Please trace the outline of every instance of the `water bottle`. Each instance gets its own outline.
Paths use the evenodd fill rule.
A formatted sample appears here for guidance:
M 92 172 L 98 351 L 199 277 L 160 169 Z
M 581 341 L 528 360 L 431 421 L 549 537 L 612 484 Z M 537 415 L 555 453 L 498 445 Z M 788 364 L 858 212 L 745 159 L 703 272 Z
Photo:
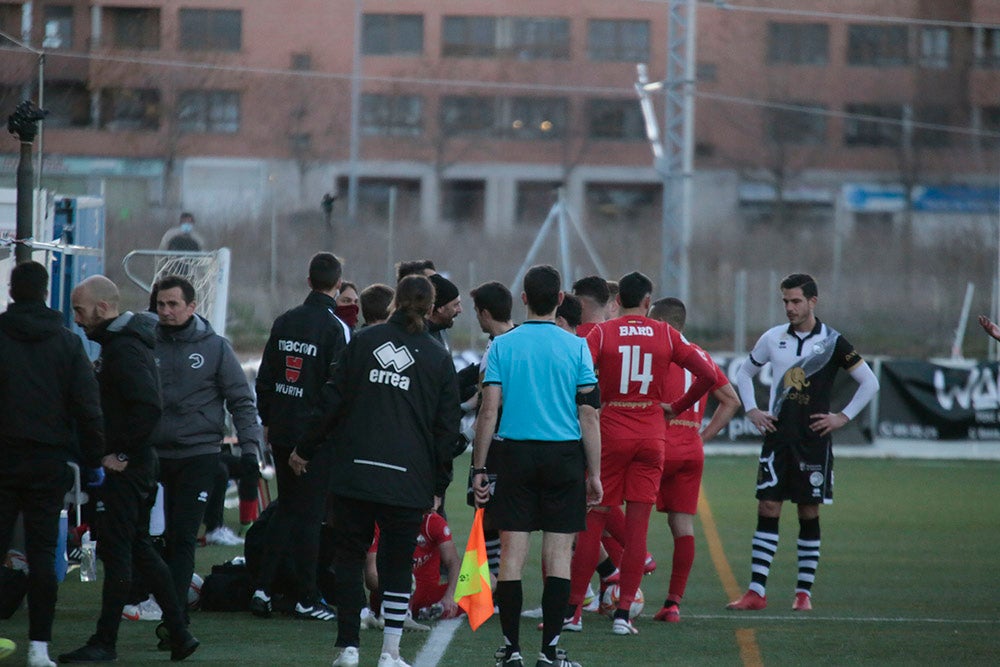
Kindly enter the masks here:
M 55 558 L 55 569 L 57 581 L 61 583 L 65 578 L 68 569 L 67 548 L 68 520 L 68 513 L 66 509 L 60 511 L 60 517 L 58 527 L 58 534 Z
M 83 533 L 81 541 L 81 547 L 80 578 L 81 582 L 91 582 L 96 581 L 97 577 L 96 564 L 97 564 L 96 553 L 96 542 L 91 540 L 90 532 L 89 530 Z

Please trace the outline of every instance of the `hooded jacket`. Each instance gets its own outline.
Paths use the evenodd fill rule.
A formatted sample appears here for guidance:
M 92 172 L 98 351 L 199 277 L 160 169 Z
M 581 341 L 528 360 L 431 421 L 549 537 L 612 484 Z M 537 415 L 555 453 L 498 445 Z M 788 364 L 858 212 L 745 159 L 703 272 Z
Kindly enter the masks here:
M 160 418 L 161 412 L 159 377 L 153 352 L 155 343 L 155 322 L 151 318 L 138 316 L 130 312 L 126 312 L 103 323 L 87 334 L 89 338 L 101 346 L 101 353 L 95 364 L 104 419 L 108 453 L 126 454 L 132 466 L 145 464 L 153 460 L 150 438 Z
M 284 313 L 275 320 L 263 353 L 256 381 L 257 409 L 263 424 L 268 427 L 268 439 L 275 447 L 294 448 L 305 434 L 306 423 L 319 417 L 322 407 L 321 389 L 331 377 L 336 363 L 346 346 L 343 324 L 335 315 L 336 302 L 331 296 L 312 290 L 301 305 Z
M 72 460 L 82 456 L 83 463 L 90 467 L 98 467 L 105 450 L 104 433 L 97 381 L 80 339 L 62 325 L 62 314 L 45 306 L 42 302 L 13 302 L 0 317 L 0 436 L 5 458 Z
M 298 451 L 303 458 L 312 458 L 323 436 L 336 427 L 335 437 L 323 445 L 333 447 L 333 490 L 339 495 L 396 506 L 423 509 L 431 507 L 434 496 L 444 492 L 451 478 L 452 447 L 459 433 L 460 411 L 455 369 L 449 353 L 426 332 L 410 333 L 405 329 L 405 316 L 397 311 L 387 323 L 364 328 L 353 337 L 325 390 L 327 401 L 325 422 L 310 429 Z
M 160 458 L 186 458 L 219 452 L 226 432 L 225 416 L 227 408 L 232 415 L 238 441 L 244 452 L 261 456 L 262 429 L 258 420 L 252 391 L 238 359 L 228 341 L 214 332 L 207 320 L 195 313 L 185 326 L 177 328 L 156 324 L 156 340 L 154 352 L 161 379 L 162 415 L 151 440 Z

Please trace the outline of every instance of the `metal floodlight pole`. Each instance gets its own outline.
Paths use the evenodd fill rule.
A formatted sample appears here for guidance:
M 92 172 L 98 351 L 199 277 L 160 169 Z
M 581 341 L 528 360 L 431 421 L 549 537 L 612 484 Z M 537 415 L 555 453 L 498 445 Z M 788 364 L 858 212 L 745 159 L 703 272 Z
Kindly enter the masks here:
M 363 19 L 362 0 L 355 0 L 354 4 L 353 47 L 353 56 L 350 95 L 350 134 L 348 188 L 348 222 L 353 225 L 357 223 L 358 205 L 359 196 L 358 189 L 359 181 L 358 174 L 360 154 L 360 127 L 362 59 L 362 23 Z
M 645 121 L 647 134 L 654 156 L 654 165 L 663 182 L 661 233 L 661 268 L 659 289 L 661 293 L 675 296 L 687 302 L 689 294 L 689 260 L 688 256 L 692 211 L 692 179 L 693 175 L 696 0 L 670 0 L 668 8 L 668 31 L 665 81 L 649 83 L 645 65 L 638 65 L 638 81 L 636 87 Z M 661 138 L 650 94 L 662 89 L 665 95 L 664 128 Z
M 16 181 L 16 237 L 19 242 L 15 247 L 15 260 L 18 265 L 30 261 L 32 256 L 32 249 L 25 241 L 33 237 L 34 220 L 33 215 L 34 190 L 32 156 L 32 146 L 38 131 L 38 123 L 47 113 L 29 100 L 25 100 L 18 105 L 13 113 L 8 118 L 7 129 L 20 141 L 20 150 Z

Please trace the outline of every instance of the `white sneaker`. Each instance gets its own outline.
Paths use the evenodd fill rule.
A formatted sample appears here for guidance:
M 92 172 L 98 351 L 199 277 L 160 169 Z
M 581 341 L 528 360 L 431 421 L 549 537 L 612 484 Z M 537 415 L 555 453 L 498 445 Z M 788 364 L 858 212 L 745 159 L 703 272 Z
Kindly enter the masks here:
M 402 657 L 393 658 L 389 653 L 382 653 L 378 662 L 378 667 L 412 667 L 404 661 Z
M 32 642 L 29 646 L 27 658 L 27 667 L 56 667 L 56 663 L 49 658 L 48 651 L 48 646 L 47 642 Z
M 332 667 L 357 667 L 359 664 L 359 653 L 357 647 L 345 647 L 332 664 Z
M 147 600 L 140 602 L 138 606 L 139 612 L 139 620 L 144 621 L 162 621 L 162 611 L 160 607 L 153 596 L 151 595 Z
M 637 635 L 639 632 L 629 619 L 615 618 L 612 627 L 612 633 L 616 635 Z
M 599 609 L 600 601 L 596 593 L 593 589 L 591 584 L 588 583 L 587 591 L 586 591 L 583 602 L 583 611 L 591 612 L 595 612 Z
M 127 604 L 123 606 L 122 615 L 122 620 L 136 621 L 140 620 L 141 613 L 138 605 Z
M 383 628 L 384 626 L 380 624 L 380 619 L 376 617 L 370 608 L 366 607 L 360 611 L 361 623 L 361 629 L 367 629 L 378 630 Z
M 207 533 L 204 535 L 206 544 L 228 546 L 236 546 L 244 544 L 244 539 L 238 536 L 227 526 L 221 526 Z
M 419 623 L 413 619 L 410 611 L 408 610 L 403 623 L 403 631 L 425 631 L 429 632 L 431 628 L 427 625 Z M 401 665 L 405 665 L 405 663 L 400 663 Z

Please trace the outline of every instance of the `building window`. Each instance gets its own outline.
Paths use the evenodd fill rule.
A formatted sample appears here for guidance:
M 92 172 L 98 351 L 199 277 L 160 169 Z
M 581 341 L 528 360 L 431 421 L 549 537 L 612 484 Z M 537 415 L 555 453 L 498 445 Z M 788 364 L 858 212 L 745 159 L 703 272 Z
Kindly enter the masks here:
M 45 119 L 45 127 L 50 128 L 74 128 L 89 127 L 92 121 L 91 112 L 91 96 L 86 84 L 80 81 L 45 81 L 45 107 L 49 112 Z
M 101 91 L 100 100 L 100 128 L 112 131 L 131 130 L 158 130 L 160 123 L 160 92 L 156 89 L 106 88 Z
M 452 57 L 492 57 L 495 53 L 496 18 L 490 17 L 475 17 L 445 16 L 443 26 L 443 32 L 442 55 Z
M 901 125 L 902 117 L 902 106 L 896 105 L 848 104 L 845 110 L 849 117 L 845 118 L 844 123 L 845 130 L 844 141 L 845 145 L 851 147 L 896 147 L 901 145 L 902 129 Z
M 526 17 L 445 16 L 444 20 L 442 54 L 447 57 L 492 57 L 528 60 L 568 59 L 570 54 L 569 35 L 569 20 L 564 18 Z
M 550 140 L 565 137 L 568 114 L 568 101 L 564 98 L 548 98 L 516 97 L 508 100 L 501 100 L 501 113 L 500 118 L 501 126 L 497 128 L 498 134 L 508 136 L 513 139 L 535 139 Z
M 814 23 L 792 23 L 770 22 L 768 26 L 768 62 L 774 64 L 809 65 L 826 65 L 828 61 L 829 39 L 829 28 L 826 24 Z
M 528 17 L 505 19 L 509 22 L 511 36 L 508 44 L 502 39 L 497 40 L 502 55 L 523 60 L 537 60 L 568 59 L 570 55 L 569 28 L 569 20 L 561 18 L 539 18 Z
M 951 34 L 949 28 L 925 28 L 921 31 L 920 54 L 920 66 L 929 69 L 945 69 L 949 67 L 951 58 L 950 45 Z
M 489 134 L 494 126 L 496 98 L 490 97 L 466 96 L 446 96 L 441 99 L 440 108 L 440 125 L 444 135 Z
M 988 148 L 995 148 L 1000 147 L 1000 136 L 995 135 L 1000 135 L 1000 106 L 992 106 L 979 108 L 979 128 L 983 131 L 991 133 L 995 136 L 987 136 L 981 137 L 981 146 Z
M 808 102 L 793 101 L 786 104 L 802 109 L 772 108 L 766 110 L 766 132 L 769 141 L 774 144 L 807 145 L 820 145 L 826 143 L 827 118 L 823 113 L 827 108 Z
M 104 34 L 114 48 L 155 50 L 160 48 L 160 10 L 156 8 L 104 7 L 103 13 L 107 28 Z
M 919 126 L 914 128 L 913 135 L 913 145 L 928 148 L 942 148 L 950 146 L 952 142 L 952 134 L 945 130 Z M 914 122 L 924 124 L 946 126 L 951 125 L 951 108 L 946 106 L 929 106 L 917 108 L 914 113 Z
M 44 35 L 42 43 L 43 48 L 52 49 L 70 49 L 73 45 L 73 7 L 69 5 L 44 5 L 43 10 Z
M 567 98 L 545 97 L 520 97 L 506 98 L 463 96 L 450 96 L 441 99 L 441 126 L 445 135 L 462 135 L 479 134 L 492 137 L 520 140 L 557 139 L 565 136 L 568 119 L 568 102 Z
M 661 216 L 662 184 L 605 183 L 591 182 L 586 184 L 585 191 L 586 209 L 590 224 L 617 224 L 630 226 L 648 224 L 658 224 Z
M 443 220 L 456 225 L 471 226 L 482 226 L 485 218 L 485 201 L 486 185 L 484 180 L 444 180 L 441 186 L 441 215 Z
M 650 26 L 648 21 L 640 20 L 600 20 L 594 19 L 588 21 L 588 55 L 591 61 L 618 61 L 644 63 L 649 61 L 650 43 Z
M 186 90 L 179 93 L 177 119 L 179 131 L 187 133 L 208 133 L 231 134 L 239 132 L 240 126 L 240 111 L 241 97 L 239 92 L 222 90 Z
M 540 226 L 546 219 L 557 199 L 560 182 L 556 181 L 518 181 L 516 195 L 516 215 L 515 222 L 519 224 Z
M 699 83 L 715 83 L 718 79 L 718 67 L 716 63 L 700 61 L 696 65 L 696 78 Z
M 977 28 L 975 31 L 975 42 L 974 46 L 977 66 L 981 68 L 1000 68 L 1000 28 Z
M 406 14 L 365 14 L 363 18 L 362 31 L 362 53 L 366 55 L 421 55 L 423 51 L 423 16 Z
M 587 103 L 587 116 L 588 138 L 602 140 L 646 140 L 645 124 L 638 99 L 589 99 Z
M 192 51 L 239 51 L 242 46 L 242 10 L 190 9 L 179 9 L 180 25 L 180 49 Z
M 364 134 L 374 136 L 419 136 L 423 130 L 423 99 L 419 95 L 363 94 L 361 100 L 361 130 Z
M 297 71 L 308 71 L 312 70 L 312 62 L 310 53 L 292 53 L 291 58 L 290 69 Z
M 0 32 L 20 40 L 22 35 L 21 24 L 21 18 L 22 8 L 20 4 L 4 3 L 0 5 Z M 18 48 L 14 43 L 2 35 L 0 35 L 0 47 L 11 47 Z
M 848 36 L 848 64 L 855 66 L 864 66 L 887 67 L 905 65 L 909 63 L 908 29 L 904 26 L 850 25 Z

